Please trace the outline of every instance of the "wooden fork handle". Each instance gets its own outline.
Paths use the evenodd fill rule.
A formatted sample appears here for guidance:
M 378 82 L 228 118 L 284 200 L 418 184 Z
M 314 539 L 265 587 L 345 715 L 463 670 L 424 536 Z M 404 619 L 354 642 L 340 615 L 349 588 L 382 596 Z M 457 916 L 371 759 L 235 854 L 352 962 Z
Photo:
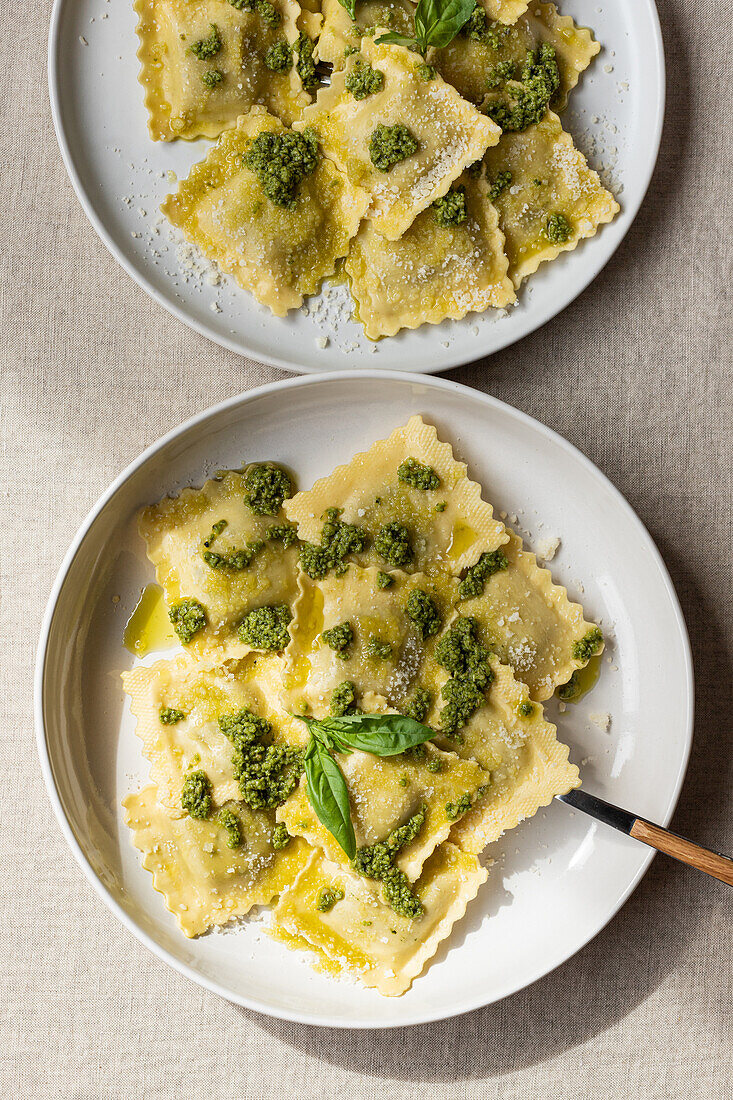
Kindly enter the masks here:
M 631 836 L 676 859 L 703 871 L 733 887 L 733 859 L 702 847 L 659 826 L 637 817 L 630 831 Z

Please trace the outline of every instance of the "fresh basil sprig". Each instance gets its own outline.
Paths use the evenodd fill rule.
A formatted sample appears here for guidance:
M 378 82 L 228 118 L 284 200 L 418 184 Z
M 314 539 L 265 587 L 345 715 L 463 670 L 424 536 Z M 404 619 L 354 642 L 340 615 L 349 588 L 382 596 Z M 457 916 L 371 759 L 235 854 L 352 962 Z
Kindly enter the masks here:
M 360 715 L 315 719 L 301 715 L 296 716 L 308 726 L 311 735 L 304 757 L 308 799 L 320 822 L 334 837 L 349 858 L 353 859 L 356 853 L 356 842 L 350 810 L 348 791 L 345 780 L 333 753 L 337 751 L 348 753 L 355 749 L 379 756 L 393 756 L 425 742 L 435 736 L 432 729 L 410 718 L 400 715 Z
M 451 42 L 470 18 L 476 6 L 476 0 L 419 0 L 415 10 L 414 21 L 415 34 L 413 38 L 394 32 L 389 32 L 376 39 L 376 43 L 398 44 L 421 54 L 425 57 L 430 47 L 443 48 Z
M 356 0 L 339 0 L 339 3 L 343 6 L 350 16 L 352 20 L 355 20 L 355 14 Z

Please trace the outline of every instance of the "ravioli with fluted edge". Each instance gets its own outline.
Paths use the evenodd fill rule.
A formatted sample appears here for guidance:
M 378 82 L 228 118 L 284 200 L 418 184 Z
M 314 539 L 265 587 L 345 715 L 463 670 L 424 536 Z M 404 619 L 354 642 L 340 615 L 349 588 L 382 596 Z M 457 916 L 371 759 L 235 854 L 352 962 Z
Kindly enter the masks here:
M 245 917 L 254 906 L 273 906 L 268 932 L 288 948 L 305 952 L 323 976 L 356 975 L 364 986 L 388 997 L 403 994 L 427 966 L 487 877 L 493 842 L 579 783 L 578 770 L 541 704 L 560 687 L 571 700 L 582 688 L 577 674 L 603 650 L 603 634 L 482 499 L 481 487 L 433 426 L 417 415 L 299 493 L 292 471 L 271 458 L 245 464 L 143 509 L 139 523 L 181 652 L 122 674 L 150 780 L 122 802 L 134 845 L 182 933 L 191 937 Z

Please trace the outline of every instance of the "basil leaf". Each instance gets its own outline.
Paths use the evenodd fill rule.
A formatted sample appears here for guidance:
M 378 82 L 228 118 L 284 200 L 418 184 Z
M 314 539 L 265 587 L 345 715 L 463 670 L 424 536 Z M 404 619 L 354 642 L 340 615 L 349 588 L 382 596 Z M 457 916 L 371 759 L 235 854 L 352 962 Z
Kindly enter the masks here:
M 347 12 L 353 21 L 355 18 L 355 8 L 356 0 L 338 0 L 341 5 Z
M 400 715 L 388 714 L 386 715 L 357 715 L 324 719 L 322 724 L 334 739 L 352 749 L 356 749 L 380 756 L 393 756 L 435 737 L 435 731 L 411 718 Z
M 415 13 L 415 27 L 416 37 L 427 47 L 443 48 L 450 43 L 470 17 L 476 5 L 476 0 L 419 0 Z
M 415 52 L 422 53 L 425 47 L 415 38 L 410 38 L 395 32 L 388 32 L 375 39 L 375 44 L 395 44 L 400 45 Z
M 306 751 L 304 759 L 308 798 L 320 822 L 334 837 L 349 858 L 353 859 L 356 853 L 356 841 L 351 816 L 347 786 L 337 762 L 318 740 L 313 738 Z M 315 746 L 314 751 L 309 753 L 311 745 Z

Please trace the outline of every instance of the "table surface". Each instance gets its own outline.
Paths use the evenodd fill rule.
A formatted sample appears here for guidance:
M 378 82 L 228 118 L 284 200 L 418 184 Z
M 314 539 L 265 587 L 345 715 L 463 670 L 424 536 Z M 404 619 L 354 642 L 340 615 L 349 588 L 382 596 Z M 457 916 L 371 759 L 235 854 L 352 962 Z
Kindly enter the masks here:
M 0 801 L 2 1011 L 0 1015 L 0 1083 L 9 1097 L 252 1098 L 372 1097 L 375 1088 L 390 1098 L 526 1100 L 552 1093 L 571 1100 L 705 1096 L 709 1100 L 731 1097 L 731 893 L 722 885 L 659 856 L 626 907 L 594 941 L 556 972 L 502 1003 L 449 1022 L 386 1033 L 329 1032 L 266 1019 L 199 990 L 149 954 L 113 917 L 82 877 L 52 816 L 36 759 L 31 700 L 34 651 L 42 610 L 63 553 L 86 512 L 115 475 L 151 441 L 186 417 L 223 398 L 280 376 L 280 372 L 222 351 L 163 312 L 121 271 L 88 225 L 64 172 L 55 142 L 46 98 L 44 45 L 50 2 L 8 9 L 0 45 L 5 62 L 3 208 L 2 541 L 0 567 L 5 654 L 0 669 L 5 796 Z M 672 827 L 706 845 L 732 849 L 730 703 L 733 603 L 731 596 L 731 237 L 733 201 L 730 184 L 731 50 L 727 0 L 659 0 L 669 68 L 668 107 L 660 160 L 642 212 L 615 258 L 582 297 L 545 328 L 503 353 L 450 375 L 509 402 L 558 430 L 596 462 L 634 506 L 658 543 L 675 582 L 690 630 L 697 677 L 697 717 L 691 765 Z

